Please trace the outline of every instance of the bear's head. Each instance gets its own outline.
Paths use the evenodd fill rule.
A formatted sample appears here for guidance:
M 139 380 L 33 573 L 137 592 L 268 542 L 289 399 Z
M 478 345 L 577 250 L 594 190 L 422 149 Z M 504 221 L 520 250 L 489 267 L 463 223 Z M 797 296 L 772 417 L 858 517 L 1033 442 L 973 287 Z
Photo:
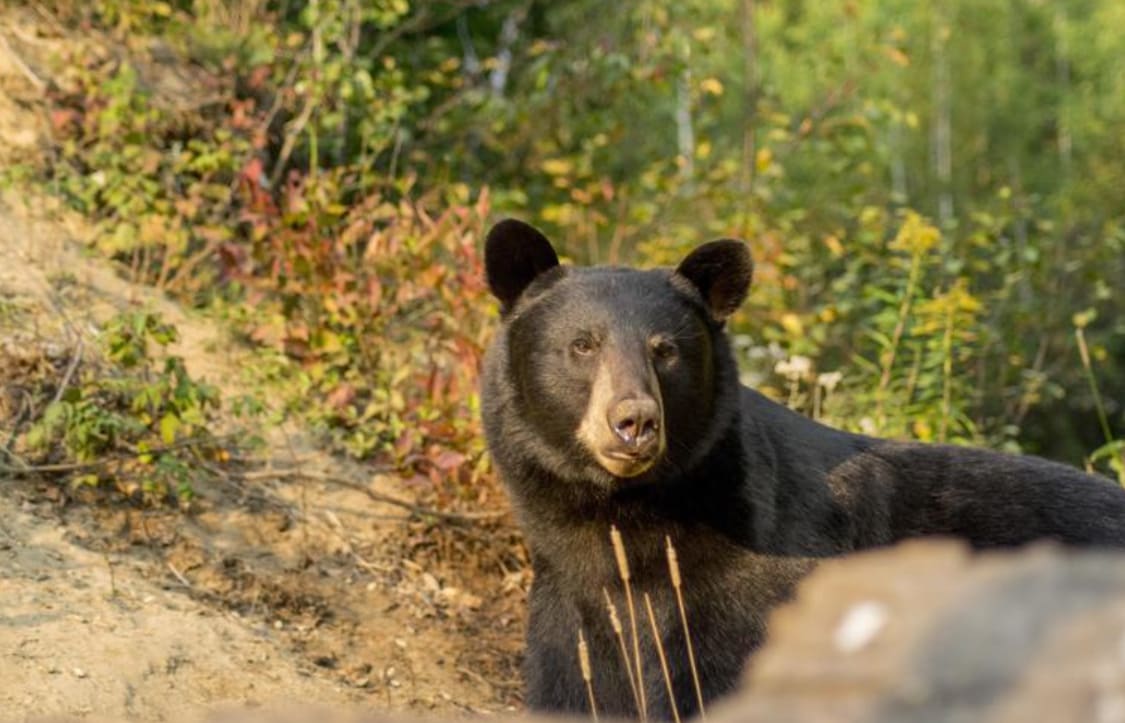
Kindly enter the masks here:
M 564 479 L 589 482 L 609 491 L 682 473 L 710 447 L 737 404 L 737 373 L 722 327 L 746 297 L 752 277 L 752 261 L 745 243 L 727 239 L 705 243 L 686 256 L 676 269 L 640 270 L 617 267 L 563 267 L 546 236 L 523 222 L 510 219 L 498 223 L 486 236 L 485 259 L 488 286 L 500 303 L 503 325 L 496 344 L 502 348 L 500 368 L 486 369 L 485 418 L 490 444 L 503 470 L 507 457 L 532 462 Z

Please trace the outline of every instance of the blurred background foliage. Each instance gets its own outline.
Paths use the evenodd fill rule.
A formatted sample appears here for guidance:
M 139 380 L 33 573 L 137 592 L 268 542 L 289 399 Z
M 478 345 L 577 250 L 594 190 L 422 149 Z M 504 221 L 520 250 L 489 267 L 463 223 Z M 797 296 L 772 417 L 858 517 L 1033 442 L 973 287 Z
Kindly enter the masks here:
M 340 450 L 390 460 L 453 495 L 473 496 L 488 472 L 476 420 L 475 371 L 495 315 L 481 281 L 480 238 L 487 223 L 512 213 L 542 226 L 575 263 L 674 264 L 692 245 L 719 235 L 749 240 L 758 263 L 752 300 L 731 324 L 748 382 L 810 414 L 847 428 L 890 436 L 980 443 L 1120 470 L 1125 413 L 1125 162 L 1125 5 L 1117 0 L 829 0 L 638 0 L 626 3 L 530 0 L 93 0 L 50 7 L 59 23 L 106 40 L 76 49 L 50 94 L 57 155 L 43 172 L 51 187 L 101 222 L 97 246 L 137 279 L 219 312 L 262 350 L 262 373 L 288 388 L 287 408 L 316 423 Z

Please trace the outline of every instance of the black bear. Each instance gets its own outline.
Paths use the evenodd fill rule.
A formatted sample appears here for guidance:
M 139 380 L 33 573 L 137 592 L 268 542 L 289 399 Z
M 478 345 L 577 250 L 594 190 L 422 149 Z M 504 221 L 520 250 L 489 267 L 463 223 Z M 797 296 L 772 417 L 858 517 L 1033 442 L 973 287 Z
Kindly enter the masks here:
M 601 714 L 663 718 L 692 714 L 704 702 L 734 687 L 747 656 L 764 640 L 766 615 L 821 558 L 925 535 L 957 535 L 978 548 L 1015 545 L 1043 537 L 1080 545 L 1125 546 L 1125 492 L 1109 480 L 1041 459 L 966 448 L 886 441 L 827 428 L 741 386 L 723 323 L 747 296 L 753 269 L 748 249 L 739 241 L 721 240 L 701 245 L 672 270 L 561 266 L 549 240 L 526 223 L 506 219 L 489 231 L 484 252 L 488 286 L 500 303 L 502 323 L 484 361 L 482 392 L 483 419 L 489 449 L 509 491 L 530 552 L 534 574 L 525 666 L 528 705 L 535 710 L 588 712 L 591 691 Z M 636 615 L 619 638 L 607 610 L 607 597 L 624 620 L 628 603 L 609 536 L 614 525 L 626 544 Z M 666 537 L 677 550 L 701 694 L 698 698 L 666 558 Z M 581 630 L 591 654 L 592 690 L 587 690 L 575 645 Z M 667 679 L 660 669 L 658 641 L 668 664 Z M 654 621 L 649 621 L 643 596 L 651 600 Z

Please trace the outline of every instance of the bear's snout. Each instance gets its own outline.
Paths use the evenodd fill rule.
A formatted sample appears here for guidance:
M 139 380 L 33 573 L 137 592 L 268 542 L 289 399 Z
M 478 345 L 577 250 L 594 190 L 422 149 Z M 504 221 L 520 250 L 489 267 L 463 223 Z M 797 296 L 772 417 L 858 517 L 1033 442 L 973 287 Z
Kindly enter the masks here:
M 624 399 L 613 405 L 608 414 L 608 423 L 617 438 L 638 456 L 649 452 L 658 444 L 660 425 L 660 409 L 655 399 L 647 397 Z
M 592 401 L 593 407 L 580 436 L 597 459 L 600 465 L 616 477 L 623 478 L 635 477 L 650 469 L 659 459 L 664 450 L 664 439 L 662 411 L 659 401 L 649 394 L 634 392 L 602 405 L 596 395 Z M 601 415 L 593 411 L 598 407 L 602 410 Z

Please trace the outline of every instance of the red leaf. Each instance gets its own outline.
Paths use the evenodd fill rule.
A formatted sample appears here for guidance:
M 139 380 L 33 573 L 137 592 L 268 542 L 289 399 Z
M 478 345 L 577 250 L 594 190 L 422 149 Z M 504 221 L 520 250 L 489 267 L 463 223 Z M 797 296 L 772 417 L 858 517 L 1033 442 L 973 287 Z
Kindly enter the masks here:
M 436 468 L 443 471 L 449 471 L 457 468 L 464 464 L 466 460 L 466 455 L 450 450 L 445 450 L 439 454 L 433 462 Z
M 378 308 L 382 299 L 382 285 L 378 277 L 372 276 L 367 279 L 366 284 L 366 291 L 370 306 L 374 309 Z
M 326 399 L 329 406 L 336 410 L 341 410 L 347 406 L 356 397 L 356 390 L 351 384 L 341 384 L 328 395 Z
M 79 124 L 80 116 L 78 112 L 73 109 L 56 109 L 51 112 L 50 117 L 51 125 L 55 131 L 60 131 L 67 130 L 70 126 Z

